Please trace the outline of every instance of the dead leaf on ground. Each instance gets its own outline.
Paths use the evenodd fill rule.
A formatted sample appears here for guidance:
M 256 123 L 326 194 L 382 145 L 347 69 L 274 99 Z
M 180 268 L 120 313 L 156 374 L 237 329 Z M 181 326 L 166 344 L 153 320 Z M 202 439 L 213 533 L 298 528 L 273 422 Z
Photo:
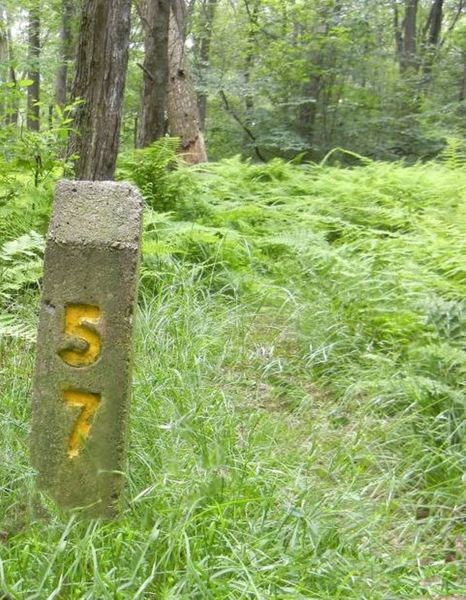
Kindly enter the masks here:
M 462 558 L 466 558 L 466 547 L 464 539 L 462 536 L 458 536 L 455 541 L 455 545 L 456 551 Z

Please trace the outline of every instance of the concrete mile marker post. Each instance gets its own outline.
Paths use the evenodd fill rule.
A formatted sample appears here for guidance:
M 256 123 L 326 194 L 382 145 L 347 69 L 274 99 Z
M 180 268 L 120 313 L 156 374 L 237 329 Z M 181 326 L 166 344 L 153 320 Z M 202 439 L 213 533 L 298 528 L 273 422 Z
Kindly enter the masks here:
M 128 184 L 109 182 L 62 181 L 57 186 L 47 241 L 34 382 L 31 445 L 32 462 L 39 475 L 39 485 L 64 509 L 81 508 L 84 514 L 93 517 L 110 517 L 115 515 L 122 486 L 131 380 L 131 366 L 133 318 L 136 299 L 142 218 L 142 200 L 136 189 Z

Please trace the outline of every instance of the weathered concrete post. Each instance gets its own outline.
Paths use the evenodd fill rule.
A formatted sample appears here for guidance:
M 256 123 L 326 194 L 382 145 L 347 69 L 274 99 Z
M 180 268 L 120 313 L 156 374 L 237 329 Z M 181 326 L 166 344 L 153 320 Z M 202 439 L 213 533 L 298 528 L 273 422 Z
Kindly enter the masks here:
M 128 184 L 108 182 L 63 181 L 57 185 L 52 217 L 47 238 L 35 375 L 34 379 L 31 448 L 32 461 L 39 474 L 39 485 L 51 495 L 63 509 L 81 508 L 88 516 L 111 516 L 115 513 L 122 483 L 131 370 L 131 350 L 142 217 L 142 202 L 137 190 Z

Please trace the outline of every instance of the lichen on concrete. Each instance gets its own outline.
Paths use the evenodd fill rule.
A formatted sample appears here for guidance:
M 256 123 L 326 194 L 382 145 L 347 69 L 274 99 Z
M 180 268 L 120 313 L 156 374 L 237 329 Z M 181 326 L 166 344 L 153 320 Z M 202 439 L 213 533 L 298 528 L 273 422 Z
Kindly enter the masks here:
M 142 201 L 138 192 L 130 185 L 110 182 L 78 182 L 64 181 L 57 185 L 45 256 L 43 288 L 33 391 L 33 413 L 31 443 L 31 459 L 38 472 L 39 484 L 65 509 L 82 509 L 88 516 L 111 516 L 115 513 L 122 485 L 130 388 L 133 318 L 137 286 L 137 272 L 142 220 Z M 85 414 L 86 407 L 69 401 L 73 393 L 99 398 L 93 410 Z M 91 307 L 94 320 L 84 315 L 79 322 L 79 308 L 72 325 L 69 317 L 72 307 Z M 99 341 L 99 348 L 90 349 Z M 79 419 L 83 427 L 77 428 Z

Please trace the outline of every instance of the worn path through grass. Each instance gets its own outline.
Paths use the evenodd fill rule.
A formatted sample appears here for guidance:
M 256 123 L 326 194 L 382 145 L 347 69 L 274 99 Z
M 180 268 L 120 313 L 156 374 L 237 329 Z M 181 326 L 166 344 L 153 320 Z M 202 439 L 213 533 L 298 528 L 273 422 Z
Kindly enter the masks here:
M 0 456 L 0 588 L 15 598 L 253 598 L 340 599 L 459 598 L 466 596 L 465 498 L 464 477 L 465 291 L 466 175 L 442 166 L 369 165 L 361 169 L 299 168 L 277 163 L 258 167 L 227 161 L 196 172 L 175 215 L 147 213 L 138 328 L 128 476 L 121 521 L 81 523 L 78 517 L 61 516 L 35 489 L 27 455 L 32 345 L 23 339 L 2 338 L 0 364 L 2 388 Z

